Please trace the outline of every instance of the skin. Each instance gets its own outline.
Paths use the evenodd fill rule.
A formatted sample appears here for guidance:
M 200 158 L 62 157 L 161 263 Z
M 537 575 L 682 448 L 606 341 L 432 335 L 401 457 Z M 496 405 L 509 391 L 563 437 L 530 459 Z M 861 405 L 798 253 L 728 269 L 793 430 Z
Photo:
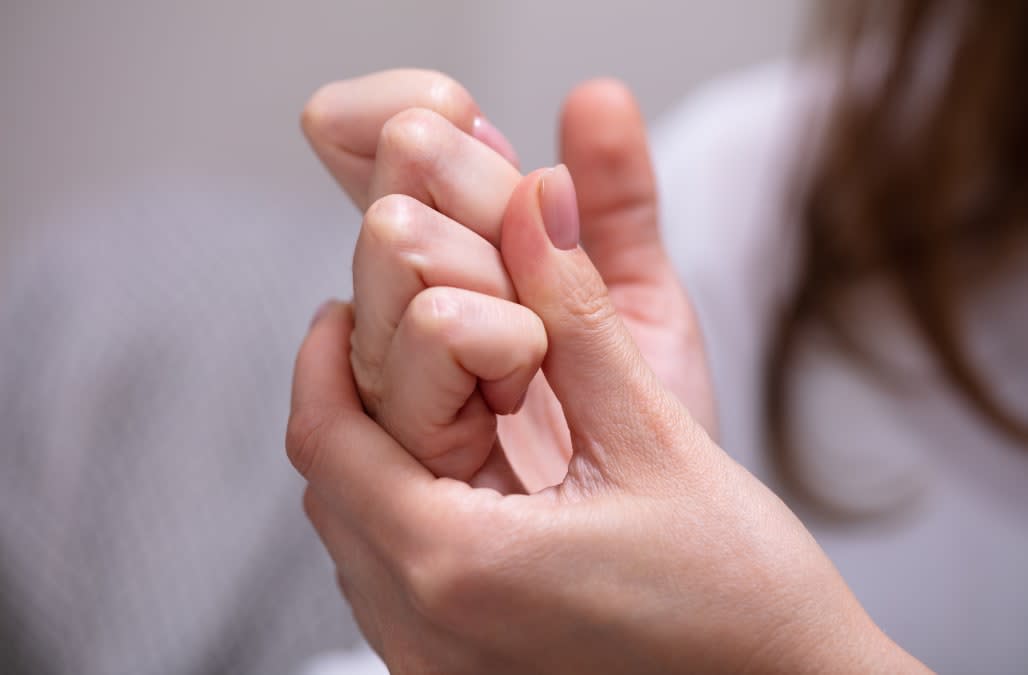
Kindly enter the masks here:
M 413 357 L 432 331 L 460 331 L 463 301 L 442 289 L 452 286 L 511 302 L 476 301 L 490 306 L 498 322 L 530 323 L 520 314 L 515 291 L 496 249 L 507 201 L 521 177 L 511 147 L 489 124 L 481 135 L 481 111 L 467 91 L 452 79 L 431 71 L 401 70 L 326 85 L 313 96 L 303 115 L 303 128 L 318 156 L 365 216 L 354 259 L 355 327 L 351 360 L 361 397 L 373 417 L 438 473 L 509 491 L 553 486 L 564 477 L 572 448 L 561 409 L 543 378 L 526 379 L 523 373 L 536 371 L 545 351 L 545 336 L 538 327 L 525 331 L 520 348 L 511 354 L 497 345 L 487 362 L 509 353 L 500 373 L 475 369 L 453 339 L 455 366 L 446 377 L 446 387 L 434 380 L 434 391 L 448 390 L 444 401 L 421 392 L 418 406 L 394 405 L 396 397 L 411 393 Z M 578 188 L 582 243 L 603 275 L 615 307 L 660 377 L 712 435 L 717 425 L 703 343 L 695 313 L 659 240 L 656 192 L 643 121 L 632 95 L 615 81 L 592 81 L 574 91 L 564 107 L 560 150 Z M 533 381 L 521 415 L 497 420 L 495 413 L 508 413 L 523 398 L 527 381 Z M 447 320 L 434 316 L 447 299 L 456 317 Z M 420 291 L 435 287 L 434 302 L 422 297 L 406 312 Z M 464 344 L 483 344 L 466 336 Z
M 572 92 L 562 119 L 562 155 L 577 187 L 577 211 L 557 207 L 576 203 L 575 187 L 556 170 L 519 175 L 509 145 L 475 124 L 478 108 L 460 86 L 436 72 L 392 71 L 330 86 L 313 97 L 303 121 L 314 148 L 355 203 L 367 211 L 354 263 L 355 302 L 330 304 L 314 323 L 297 359 L 287 447 L 291 461 L 309 482 L 304 507 L 337 565 L 339 584 L 368 640 L 395 673 L 917 672 L 923 668 L 877 630 L 813 539 L 781 501 L 719 449 L 710 436 L 716 424 L 702 344 L 689 302 L 677 282 L 657 237 L 655 190 L 639 110 L 622 86 L 600 80 Z M 549 232 L 579 230 L 583 247 L 554 246 Z M 496 427 L 496 414 L 515 410 L 528 389 L 523 411 Z

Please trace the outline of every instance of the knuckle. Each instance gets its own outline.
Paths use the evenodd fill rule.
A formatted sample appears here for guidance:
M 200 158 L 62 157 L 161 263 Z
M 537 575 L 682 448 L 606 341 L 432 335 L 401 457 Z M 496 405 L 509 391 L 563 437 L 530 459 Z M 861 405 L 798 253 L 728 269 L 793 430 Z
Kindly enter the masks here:
M 588 330 L 602 330 L 608 328 L 612 322 L 617 322 L 617 313 L 606 292 L 594 279 L 586 282 L 571 285 L 567 302 L 569 316 L 580 328 Z
M 452 289 L 444 287 L 431 287 L 418 293 L 408 307 L 407 313 L 413 328 L 417 334 L 428 335 L 439 335 L 443 337 L 451 337 L 460 324 L 464 313 L 464 308 L 460 297 Z
M 379 139 L 379 154 L 408 168 L 414 169 L 430 167 L 436 161 L 438 144 L 447 123 L 439 113 L 425 108 L 411 108 L 395 114 L 383 125 Z
M 416 612 L 433 624 L 458 633 L 467 632 L 469 626 L 477 622 L 476 615 L 477 608 L 491 606 L 490 595 L 494 585 L 490 571 L 496 567 L 492 562 L 491 555 L 486 548 L 465 543 L 454 547 L 451 541 L 447 551 L 440 547 L 430 555 L 408 565 L 404 571 L 405 583 L 408 590 L 410 603 Z
M 364 232 L 387 252 L 396 253 L 408 252 L 419 249 L 422 243 L 422 228 L 418 227 L 418 207 L 421 203 L 409 196 L 400 194 L 389 194 L 375 201 L 364 215 Z
M 469 121 L 476 113 L 476 105 L 471 95 L 461 84 L 451 77 L 439 71 L 432 71 L 430 83 L 427 94 L 427 106 L 456 124 L 463 119 Z
M 442 624 L 449 623 L 454 612 L 454 606 L 458 604 L 456 596 L 460 573 L 457 562 L 449 555 L 409 565 L 405 571 L 405 579 L 413 609 L 420 615 L 434 624 Z

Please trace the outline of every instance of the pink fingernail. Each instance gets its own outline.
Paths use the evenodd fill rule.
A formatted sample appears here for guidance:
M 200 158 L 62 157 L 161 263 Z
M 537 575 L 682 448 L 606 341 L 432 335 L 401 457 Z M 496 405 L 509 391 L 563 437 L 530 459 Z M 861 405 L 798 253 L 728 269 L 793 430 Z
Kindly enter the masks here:
M 501 132 L 484 117 L 480 115 L 474 119 L 473 126 L 472 135 L 479 140 L 506 158 L 509 162 L 515 166 L 519 166 L 519 160 L 513 146 Z
M 569 250 L 578 247 L 580 232 L 580 225 L 576 192 L 570 173 L 565 165 L 561 164 L 545 172 L 539 180 L 539 197 L 540 209 L 546 231 L 553 245 L 561 250 Z

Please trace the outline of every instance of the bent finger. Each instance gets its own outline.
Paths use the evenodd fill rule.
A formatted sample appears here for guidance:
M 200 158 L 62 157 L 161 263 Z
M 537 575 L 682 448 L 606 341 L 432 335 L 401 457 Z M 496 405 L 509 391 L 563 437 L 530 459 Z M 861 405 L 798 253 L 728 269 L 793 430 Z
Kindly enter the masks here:
M 421 292 L 431 286 L 457 287 L 513 301 L 516 296 L 498 250 L 477 234 L 409 196 L 394 194 L 379 199 L 366 212 L 353 261 L 355 328 L 351 343 L 353 350 L 351 361 L 363 401 L 373 416 L 377 415 L 381 384 L 381 366 L 400 320 L 412 300 Z
M 367 193 L 371 201 L 393 193 L 408 195 L 428 205 L 469 228 L 497 247 L 499 242 L 499 232 L 507 202 L 521 177 L 517 169 L 493 151 L 463 132 L 443 116 L 431 110 L 414 108 L 396 114 L 383 126 L 376 152 L 376 159 Z
M 506 414 L 516 411 L 546 353 L 547 341 L 544 325 L 535 314 L 521 305 L 464 289 L 436 287 L 425 290 L 414 299 L 401 320 L 383 368 L 383 399 L 381 423 L 395 438 L 437 474 L 467 480 L 482 467 L 495 441 L 495 413 Z
M 485 120 L 471 95 L 455 80 L 437 71 L 417 69 L 395 69 L 325 85 L 310 98 L 303 111 L 301 125 L 310 144 L 331 174 L 363 211 L 372 200 L 366 196 L 380 130 L 387 120 L 405 109 L 416 107 L 433 110 L 443 116 L 464 132 L 477 138 L 514 164 L 518 162 L 512 147 L 503 135 Z

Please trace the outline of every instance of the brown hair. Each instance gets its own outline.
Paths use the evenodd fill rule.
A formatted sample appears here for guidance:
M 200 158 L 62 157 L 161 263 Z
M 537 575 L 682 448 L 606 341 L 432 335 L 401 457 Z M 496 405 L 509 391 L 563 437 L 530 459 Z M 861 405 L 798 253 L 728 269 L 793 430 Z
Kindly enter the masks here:
M 873 361 L 847 322 L 847 303 L 853 291 L 871 280 L 883 281 L 956 392 L 1000 432 L 1028 445 L 1028 423 L 997 396 L 971 360 L 964 342 L 962 311 L 970 296 L 998 274 L 1002 263 L 1011 261 L 1028 234 L 1028 84 L 1023 73 L 1028 66 L 1028 3 L 1021 0 L 848 0 L 825 4 L 819 19 L 818 47 L 827 47 L 842 80 L 827 114 L 800 205 L 800 255 L 798 279 L 770 341 L 765 382 L 765 412 L 772 454 L 783 484 L 801 496 L 813 497 L 798 478 L 790 431 L 789 378 L 800 335 L 814 323 L 825 327 L 843 349 L 858 359 Z

